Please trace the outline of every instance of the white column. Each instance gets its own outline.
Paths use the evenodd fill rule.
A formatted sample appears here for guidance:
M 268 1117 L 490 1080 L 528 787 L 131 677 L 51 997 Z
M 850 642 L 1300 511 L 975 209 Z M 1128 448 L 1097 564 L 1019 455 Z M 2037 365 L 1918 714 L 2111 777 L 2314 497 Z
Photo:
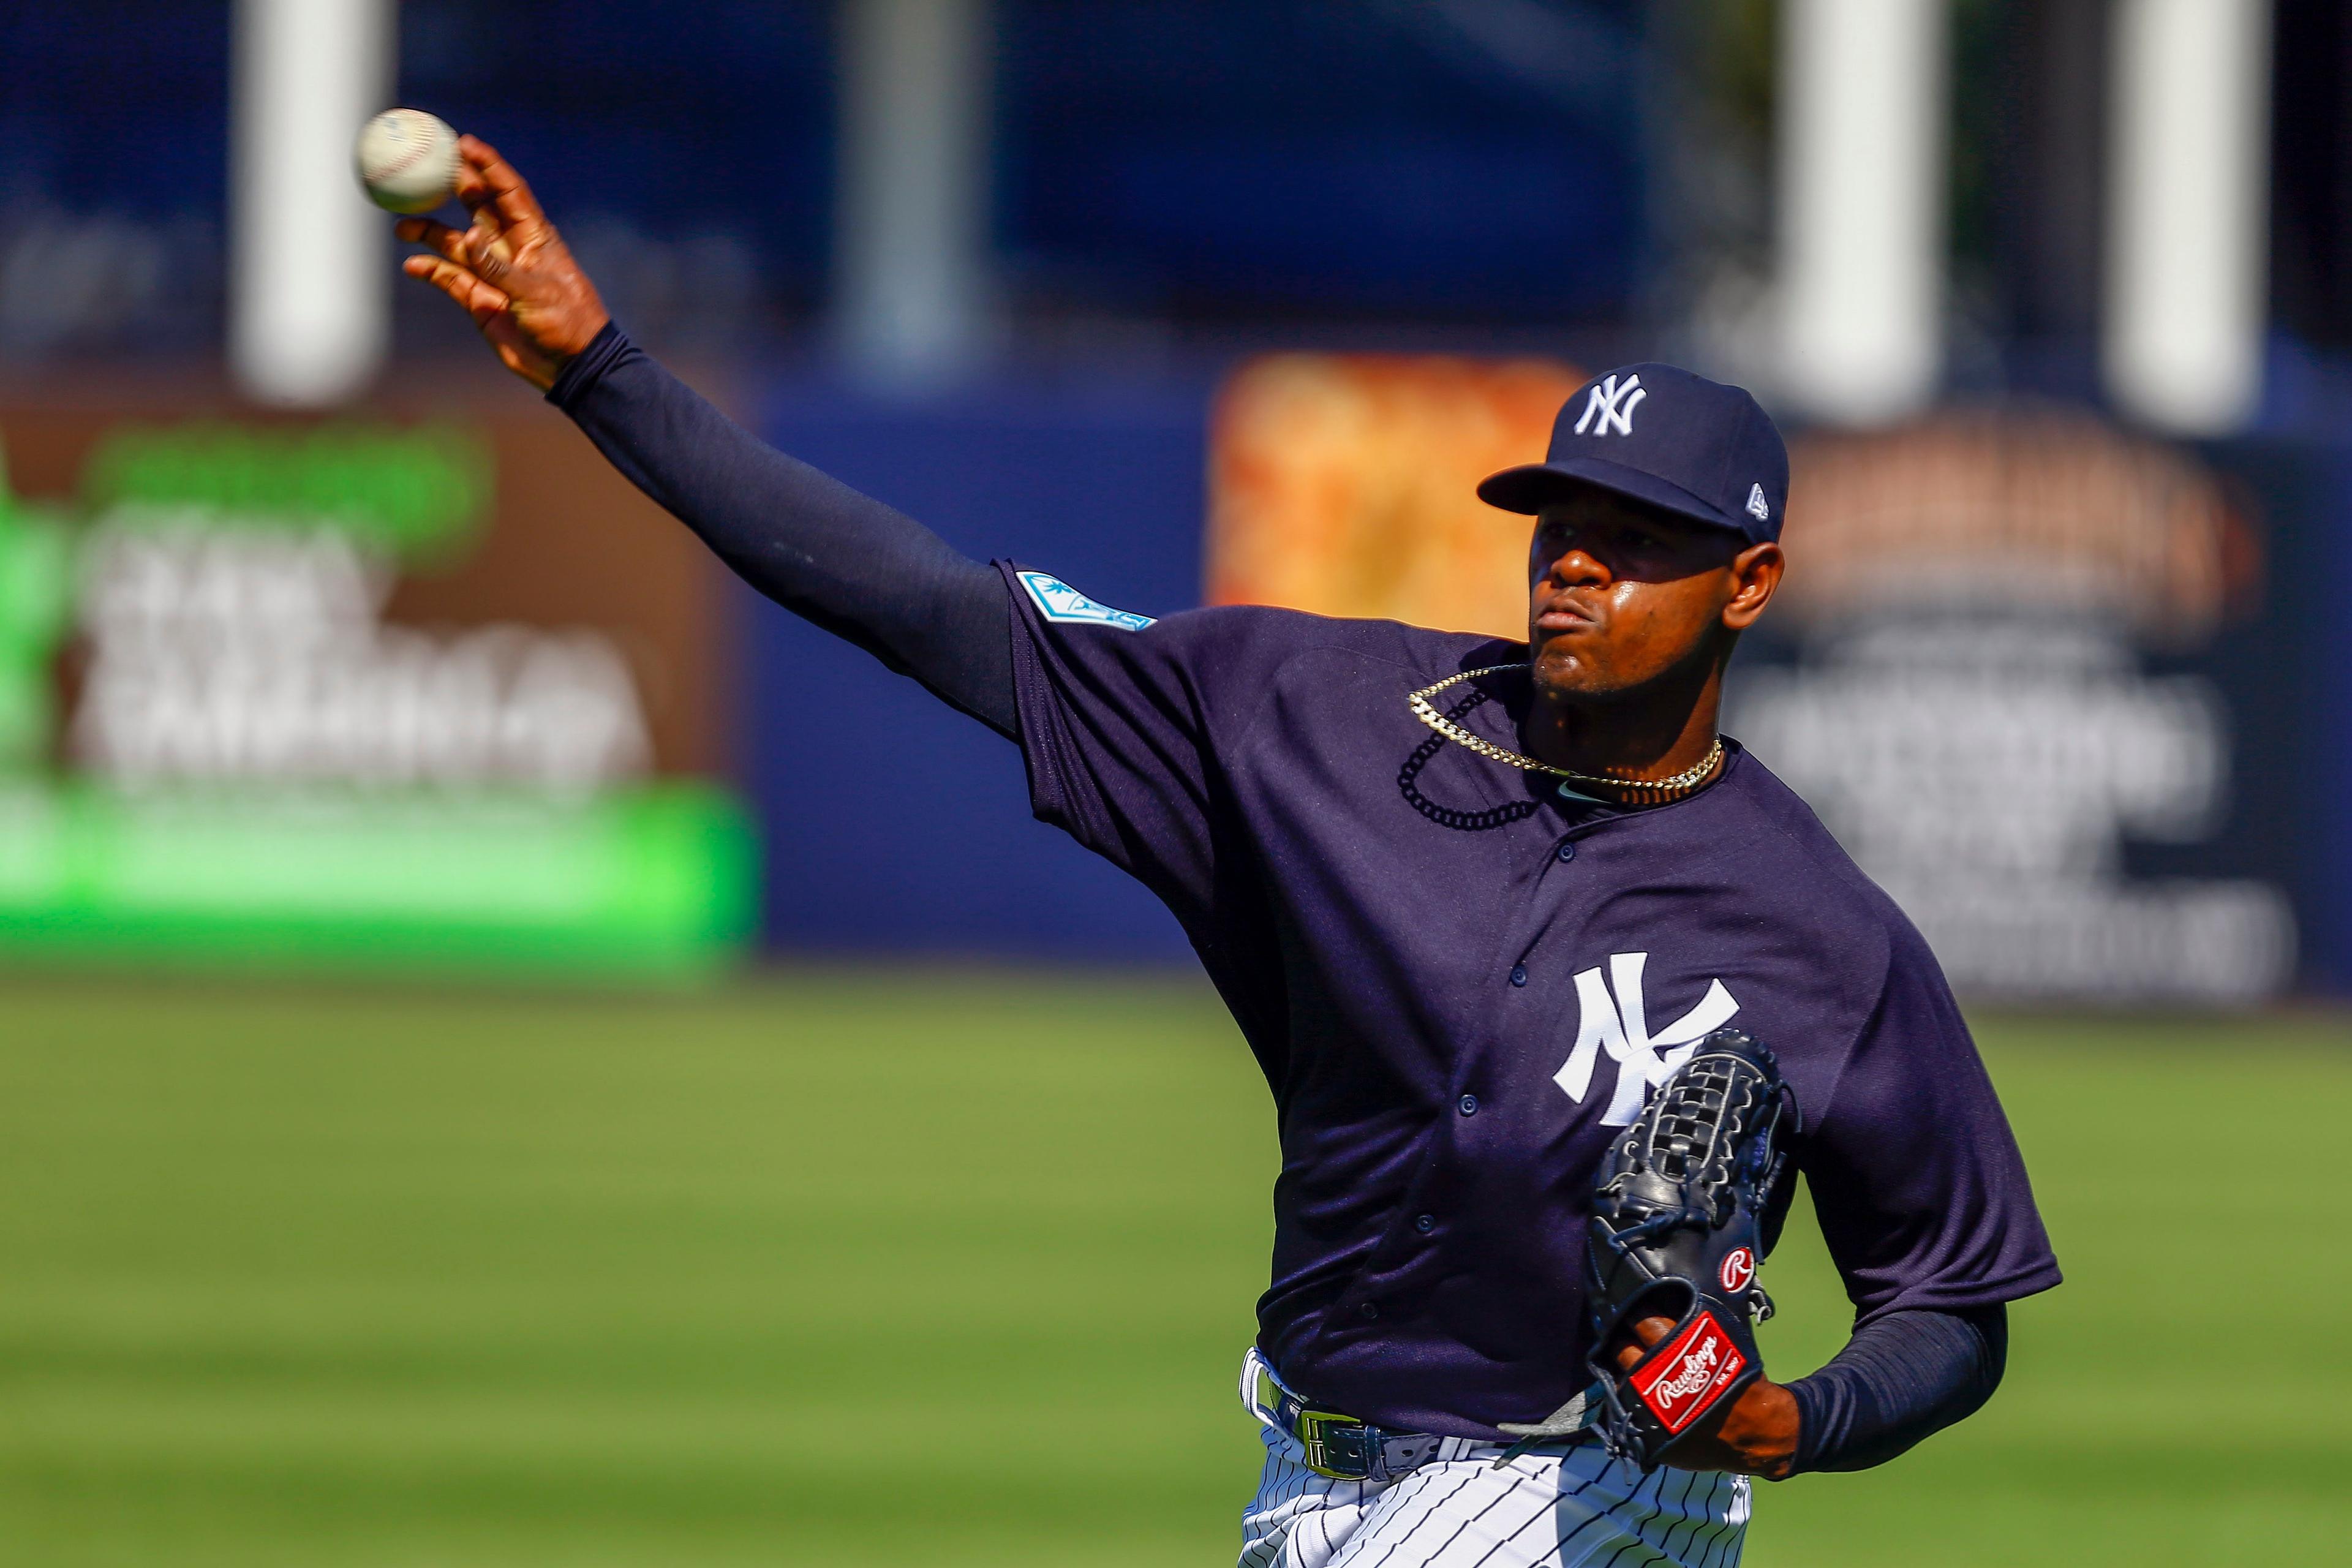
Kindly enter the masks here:
M 2244 426 L 2259 407 L 2267 304 L 2271 6 L 2256 0 L 2118 0 L 2113 37 L 2109 184 L 2102 358 L 2108 394 L 2119 408 L 2159 428 L 2182 435 L 2219 435 Z
M 370 204 L 356 184 L 351 161 L 359 126 L 388 104 L 394 77 L 394 0 L 236 0 L 233 67 L 229 346 L 232 369 L 243 391 L 259 401 L 294 406 L 332 405 L 361 390 L 381 366 L 387 342 L 392 278 L 388 217 Z
M 843 0 L 839 14 L 842 46 L 839 195 L 835 236 L 835 295 L 839 344 L 854 370 L 868 379 L 902 385 L 936 382 L 970 364 L 983 347 L 989 291 L 987 272 L 992 34 L 987 0 Z
M 1923 408 L 1936 395 L 1942 370 L 1948 49 L 1944 0 L 1786 0 L 1780 46 L 1778 241 L 1785 394 L 1805 413 L 1838 423 L 1868 424 L 1898 418 Z

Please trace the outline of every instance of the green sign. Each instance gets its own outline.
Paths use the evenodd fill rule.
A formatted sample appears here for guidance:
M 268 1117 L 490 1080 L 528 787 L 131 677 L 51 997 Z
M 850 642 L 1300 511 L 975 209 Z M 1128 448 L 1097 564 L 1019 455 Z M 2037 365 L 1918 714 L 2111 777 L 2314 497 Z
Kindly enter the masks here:
M 91 455 L 83 476 L 83 500 L 94 510 L 114 510 L 126 521 L 192 507 L 234 516 L 245 526 L 278 523 L 307 529 L 327 521 L 395 560 L 414 565 L 448 558 L 468 544 L 491 500 L 492 467 L 488 447 L 475 436 L 445 424 L 408 427 L 348 425 L 282 429 L 205 422 L 161 426 L 129 425 L 110 433 Z
M 98 787 L 25 785 L 0 791 L 0 952 L 53 959 L 131 960 L 146 965 L 521 971 L 626 979 L 692 978 L 721 965 L 740 952 L 757 926 L 757 848 L 742 809 L 726 795 L 701 785 L 649 785 L 569 803 L 520 795 L 325 792 L 310 795 L 185 790 L 146 795 Z
M 460 778 L 432 786 L 256 779 L 56 780 L 55 658 L 77 602 L 104 566 L 77 566 L 80 531 L 11 500 L 0 464 L 0 956 L 157 965 L 559 973 L 584 979 L 679 979 L 707 973 L 739 956 L 757 929 L 758 850 L 747 816 L 732 796 L 702 784 L 611 782 L 588 793 Z M 252 426 L 201 424 L 121 426 L 101 440 L 84 472 L 80 502 L 95 519 L 158 546 L 145 528 L 342 533 L 381 558 L 412 567 L 457 558 L 475 542 L 493 493 L 489 448 L 474 435 L 445 426 Z M 199 680 L 138 711 L 165 728 L 208 723 L 240 735 L 310 710 L 202 703 L 222 690 Z M 184 675 L 204 648 L 173 645 L 147 676 Z M 109 647 L 94 638 L 79 720 L 88 718 Z M 347 658 L 373 657 L 375 627 L 340 627 Z M 577 714 L 577 700 L 498 709 L 507 718 Z M 537 668 L 543 683 L 569 645 L 555 637 Z M 379 722 L 387 702 L 353 704 L 354 722 Z M 267 632 L 232 595 L 237 629 Z M 410 665 L 431 638 L 404 627 Z M 377 675 L 409 668 L 394 658 Z

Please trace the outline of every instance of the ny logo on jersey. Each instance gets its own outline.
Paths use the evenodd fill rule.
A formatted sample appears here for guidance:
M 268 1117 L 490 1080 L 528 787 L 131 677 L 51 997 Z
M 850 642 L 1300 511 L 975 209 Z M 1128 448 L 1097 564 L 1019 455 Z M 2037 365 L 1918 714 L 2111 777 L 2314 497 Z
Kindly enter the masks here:
M 1629 1126 L 1637 1116 L 1649 1091 L 1691 1055 L 1697 1042 L 1729 1021 L 1740 1007 L 1719 979 L 1711 981 L 1703 997 L 1689 1011 L 1654 1036 L 1648 1030 L 1643 980 L 1647 952 L 1612 954 L 1606 981 L 1599 966 L 1574 975 L 1580 1008 L 1579 1036 L 1570 1056 L 1554 1079 L 1575 1102 L 1584 1102 L 1601 1054 L 1620 1064 L 1612 1096 L 1601 1119 L 1603 1125 Z
M 1637 374 L 1628 377 L 1621 387 L 1614 374 L 1591 386 L 1585 409 L 1573 429 L 1576 435 L 1584 435 L 1591 426 L 1593 434 L 1606 436 L 1613 428 L 1620 435 L 1629 436 L 1633 433 L 1632 419 L 1635 409 L 1647 395 Z

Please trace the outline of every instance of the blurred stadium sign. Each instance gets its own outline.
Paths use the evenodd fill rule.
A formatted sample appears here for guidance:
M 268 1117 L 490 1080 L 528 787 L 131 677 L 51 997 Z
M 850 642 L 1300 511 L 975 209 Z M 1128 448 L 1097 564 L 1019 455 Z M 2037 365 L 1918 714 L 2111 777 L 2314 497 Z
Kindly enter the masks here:
M 2222 826 L 2232 786 L 2232 715 L 2219 684 L 2191 668 L 2152 674 L 2148 657 L 2193 655 L 2252 596 L 2257 563 L 2250 534 L 2214 475 L 2191 458 L 2068 414 L 1952 416 L 1883 437 L 1819 437 L 1798 449 L 1786 538 L 1792 564 L 1778 619 L 1802 637 L 1790 661 L 1742 670 L 1735 683 L 1726 723 L 1804 795 L 1862 864 L 1916 919 L 1961 990 L 2014 1000 L 2249 1003 L 2280 992 L 2294 975 L 2296 922 L 2280 889 L 2251 878 L 2133 878 L 2126 866 L 2129 847 L 2210 840 Z
M 1516 638 L 1526 637 L 1526 521 L 1486 506 L 1474 493 L 1479 479 L 1545 451 L 1554 416 L 1582 379 L 1571 367 L 1548 361 L 1483 362 L 1435 357 L 1290 354 L 1260 358 L 1241 368 L 1221 391 L 1213 417 L 1205 580 L 1207 603 L 1263 603 L 1336 616 L 1381 617 Z
M 741 809 L 708 784 L 716 656 L 692 582 L 699 562 L 673 559 L 672 531 L 629 514 L 646 504 L 580 454 L 570 432 L 510 416 L 471 424 L 125 421 L 100 414 L 0 414 L 30 489 L 67 499 L 45 510 L 0 503 L 0 950 L 143 959 L 409 962 L 660 973 L 706 967 L 751 935 L 756 867 Z

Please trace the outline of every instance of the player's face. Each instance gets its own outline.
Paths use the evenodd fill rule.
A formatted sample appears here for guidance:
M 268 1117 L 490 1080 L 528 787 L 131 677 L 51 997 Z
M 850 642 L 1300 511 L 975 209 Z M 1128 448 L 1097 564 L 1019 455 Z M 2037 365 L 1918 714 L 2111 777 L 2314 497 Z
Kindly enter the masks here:
M 1529 644 L 1537 683 L 1566 697 L 1605 698 L 1637 690 L 1678 669 L 1721 656 L 1731 636 L 1757 618 L 1779 577 L 1780 557 L 1777 544 L 1746 545 L 1737 534 L 1652 509 L 1597 489 L 1577 490 L 1539 513 L 1530 553 Z

